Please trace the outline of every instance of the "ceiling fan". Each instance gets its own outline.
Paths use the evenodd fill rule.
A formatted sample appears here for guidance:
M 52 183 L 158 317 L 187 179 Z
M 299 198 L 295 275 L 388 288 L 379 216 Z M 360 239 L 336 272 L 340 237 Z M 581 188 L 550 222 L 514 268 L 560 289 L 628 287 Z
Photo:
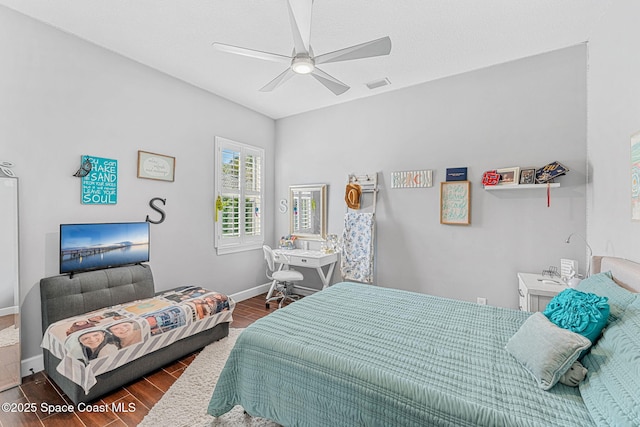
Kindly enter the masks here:
M 348 90 L 350 87 L 318 68 L 316 65 L 379 56 L 388 55 L 391 50 L 391 41 L 388 36 L 335 51 L 315 56 L 309 42 L 310 38 L 312 6 L 313 0 L 287 0 L 294 42 L 294 48 L 292 56 L 283 55 L 234 46 L 216 42 L 212 46 L 221 51 L 260 59 L 288 64 L 288 68 L 259 90 L 265 92 L 272 91 L 296 74 L 310 74 L 317 80 L 336 95 L 340 95 Z

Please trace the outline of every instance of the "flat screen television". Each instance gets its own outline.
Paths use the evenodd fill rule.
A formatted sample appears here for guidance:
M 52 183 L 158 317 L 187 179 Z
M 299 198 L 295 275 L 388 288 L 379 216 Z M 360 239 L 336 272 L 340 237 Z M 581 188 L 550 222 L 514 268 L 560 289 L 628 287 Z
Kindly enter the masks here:
M 149 222 L 131 222 L 129 223 L 60 224 L 60 274 L 102 269 L 145 262 L 149 262 Z

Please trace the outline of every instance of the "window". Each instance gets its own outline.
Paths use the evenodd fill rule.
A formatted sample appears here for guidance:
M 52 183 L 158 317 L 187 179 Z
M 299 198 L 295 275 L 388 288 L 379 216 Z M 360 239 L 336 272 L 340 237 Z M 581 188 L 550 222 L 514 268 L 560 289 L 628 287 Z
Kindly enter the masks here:
M 263 196 L 263 171 L 264 149 L 239 143 L 224 138 L 216 137 L 215 158 L 216 172 L 215 193 L 215 245 L 218 255 L 254 249 L 261 248 L 264 242 L 263 233 L 262 208 Z

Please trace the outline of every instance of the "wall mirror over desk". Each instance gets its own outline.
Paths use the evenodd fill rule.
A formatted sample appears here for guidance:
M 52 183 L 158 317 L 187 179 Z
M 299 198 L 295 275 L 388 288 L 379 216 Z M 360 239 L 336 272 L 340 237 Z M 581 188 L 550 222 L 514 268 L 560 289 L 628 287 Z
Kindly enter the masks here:
M 302 239 L 315 240 L 322 240 L 326 238 L 326 214 L 327 210 L 326 201 L 327 184 L 310 184 L 308 185 L 293 185 L 289 187 L 290 225 L 290 234 Z

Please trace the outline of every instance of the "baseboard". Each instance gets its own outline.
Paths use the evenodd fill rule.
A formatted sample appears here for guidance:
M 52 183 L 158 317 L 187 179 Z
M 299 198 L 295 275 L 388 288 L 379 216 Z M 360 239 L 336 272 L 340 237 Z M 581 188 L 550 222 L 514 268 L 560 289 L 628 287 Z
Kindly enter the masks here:
M 44 370 L 44 365 L 43 356 L 39 355 L 21 361 L 21 376 L 24 377 L 40 371 Z M 236 293 L 228 295 L 237 302 L 245 300 L 268 292 L 271 282 L 270 282 Z M 30 370 L 33 369 L 33 372 Z
M 8 307 L 0 309 L 0 316 L 4 316 L 8 315 L 17 314 L 19 311 L 19 307 L 17 306 L 11 306 L 13 307 Z
M 23 378 L 37 372 L 44 370 L 44 367 L 43 354 L 26 359 L 21 360 L 21 377 Z
M 253 297 L 259 295 L 266 293 L 270 289 L 271 282 L 269 282 L 264 284 L 233 294 L 228 295 L 237 302 L 245 300 Z

